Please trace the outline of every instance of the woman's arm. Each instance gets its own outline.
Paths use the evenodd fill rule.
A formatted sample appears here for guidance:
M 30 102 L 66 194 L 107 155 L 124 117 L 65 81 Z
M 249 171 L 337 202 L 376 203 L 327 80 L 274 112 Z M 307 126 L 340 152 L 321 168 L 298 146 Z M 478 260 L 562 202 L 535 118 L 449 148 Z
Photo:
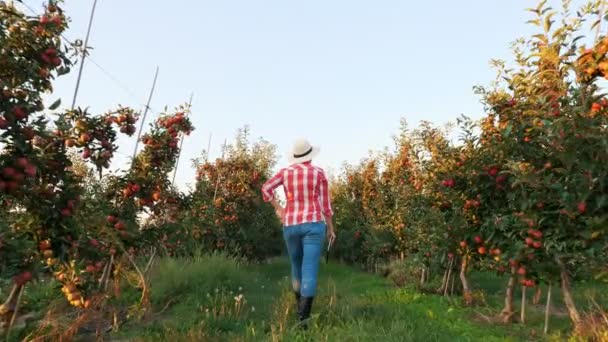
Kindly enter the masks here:
M 283 221 L 284 209 L 275 197 L 274 194 L 274 190 L 278 187 L 283 184 L 283 175 L 282 177 L 283 172 L 281 171 L 274 176 L 270 179 L 262 186 L 262 190 L 263 200 L 266 202 L 270 202 L 273 206 L 277 215 Z
M 333 211 L 331 205 L 331 200 L 329 194 L 329 188 L 327 179 L 323 171 L 320 174 L 319 189 L 320 199 L 322 211 L 327 227 L 327 236 L 330 244 L 335 238 L 335 233 L 333 223 Z

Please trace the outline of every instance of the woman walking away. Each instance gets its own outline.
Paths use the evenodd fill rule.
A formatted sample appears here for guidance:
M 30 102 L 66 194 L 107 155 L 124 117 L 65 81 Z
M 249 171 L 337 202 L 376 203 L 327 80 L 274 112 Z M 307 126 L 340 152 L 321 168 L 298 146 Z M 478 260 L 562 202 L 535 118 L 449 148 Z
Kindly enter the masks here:
M 303 328 L 306 329 L 312 305 L 317 289 L 317 279 L 323 242 L 326 234 L 331 244 L 335 238 L 332 220 L 333 213 L 331 207 L 327 180 L 324 170 L 311 164 L 312 159 L 318 154 L 319 149 L 310 145 L 308 141 L 300 139 L 294 143 L 293 150 L 289 157 L 291 165 L 281 170 L 263 185 L 262 190 L 264 201 L 272 203 L 284 226 L 283 234 L 291 264 L 292 287 L 296 297 L 298 317 Z M 274 195 L 274 190 L 282 185 L 286 196 L 286 206 L 284 209 Z

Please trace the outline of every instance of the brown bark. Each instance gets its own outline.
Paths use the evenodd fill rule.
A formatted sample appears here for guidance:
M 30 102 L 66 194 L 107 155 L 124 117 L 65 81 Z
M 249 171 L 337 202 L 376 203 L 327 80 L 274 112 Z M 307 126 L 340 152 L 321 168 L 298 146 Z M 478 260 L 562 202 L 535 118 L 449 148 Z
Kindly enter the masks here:
M 0 317 L 8 323 L 8 319 L 10 319 L 10 316 L 15 309 L 17 298 L 21 288 L 21 286 L 14 284 L 7 298 L 4 303 L 0 307 Z
M 426 269 L 424 266 L 422 269 L 420 281 L 420 286 L 423 286 L 425 282 L 425 275 Z
M 525 320 L 526 314 L 525 316 L 526 300 L 526 289 L 528 289 L 524 286 L 522 286 L 522 290 L 521 309 L 521 314 L 520 321 L 525 324 Z
M 446 296 L 447 296 L 448 292 L 448 286 L 450 278 L 451 278 L 453 266 L 454 260 L 452 259 L 449 264 L 448 272 L 446 282 L 444 291 L 443 295 Z
M 438 290 L 437 292 L 440 294 L 444 293 L 447 287 L 449 278 L 448 277 L 448 270 L 447 268 L 444 272 L 444 273 L 441 286 Z
M 454 295 L 455 279 L 455 274 L 452 274 L 451 285 L 451 293 L 452 297 Z
M 513 301 L 514 295 L 514 289 L 516 281 L 515 272 L 515 268 L 511 268 L 511 273 L 507 287 L 505 295 L 505 306 L 500 315 L 501 321 L 506 324 L 511 323 L 513 319 L 514 313 Z
M 462 258 L 461 268 L 460 273 L 460 279 L 462 284 L 463 290 L 463 297 L 466 305 L 471 305 L 473 301 L 471 292 L 468 280 L 466 276 L 467 269 L 468 265 L 468 256 L 464 255 Z
M 551 300 L 552 284 L 549 284 L 549 286 L 547 292 L 547 301 L 545 311 L 545 315 L 544 334 L 547 335 L 548 333 L 549 322 L 550 312 Z
M 560 269 L 561 284 L 561 288 L 565 305 L 566 305 L 570 318 L 575 328 L 578 328 L 581 322 L 581 318 L 580 314 L 577 309 L 571 292 L 569 275 L 568 274 L 564 264 L 557 256 L 556 259 L 557 263 Z
M 540 286 L 537 286 L 535 290 L 535 293 L 533 297 L 533 302 L 532 300 L 533 305 L 537 305 L 541 303 L 540 302 L 542 297 L 542 290 Z
M 24 286 L 20 285 L 14 284 L 8 297 L 4 303 L 0 307 L 0 320 L 6 323 L 7 328 L 5 332 L 6 336 L 8 336 L 17 316 L 18 311 L 21 299 L 23 294 Z

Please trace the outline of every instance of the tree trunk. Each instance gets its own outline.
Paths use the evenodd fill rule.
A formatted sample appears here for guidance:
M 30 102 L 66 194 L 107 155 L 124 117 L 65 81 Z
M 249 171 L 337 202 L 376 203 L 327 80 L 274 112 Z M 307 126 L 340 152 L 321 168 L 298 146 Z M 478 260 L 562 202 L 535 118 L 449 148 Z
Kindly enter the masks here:
M 420 281 L 420 286 L 423 286 L 425 281 L 425 275 L 426 269 L 424 266 L 422 269 Z
M 451 285 L 451 293 L 452 297 L 454 295 L 455 279 L 455 274 L 452 274 Z
M 23 292 L 25 286 L 14 284 L 8 297 L 4 303 L 0 307 L 0 321 L 5 323 L 6 328 L 5 331 L 6 336 L 8 337 L 13 324 L 16 318 L 19 307 L 20 302 Z
M 577 309 L 571 292 L 569 276 L 565 267 L 562 261 L 556 256 L 556 260 L 560 269 L 561 284 L 561 288 L 564 300 L 566 306 L 571 320 L 575 328 L 578 328 L 581 322 L 581 317 Z
M 466 305 L 471 305 L 473 300 L 472 301 L 472 296 L 468 280 L 466 276 L 467 269 L 468 265 L 468 256 L 464 255 L 462 258 L 461 268 L 460 273 L 460 279 L 462 284 L 463 290 L 463 297 Z
M 437 292 L 440 294 L 444 293 L 448 286 L 448 282 L 449 280 L 448 275 L 449 269 L 446 268 L 445 272 L 444 270 L 444 273 L 441 285 Z
M 448 287 L 449 281 L 451 277 L 452 273 L 452 271 L 454 260 L 452 259 L 449 264 L 448 272 L 446 282 L 444 291 L 443 295 L 446 296 L 447 296 L 448 292 Z
M 7 324 L 12 313 L 15 309 L 17 298 L 21 288 L 21 286 L 14 284 L 7 298 L 4 303 L 0 307 L 0 316 Z
M 521 315 L 520 319 L 522 324 L 525 324 L 525 317 L 526 299 L 526 289 L 528 289 L 524 286 L 522 286 L 522 290 L 521 309 Z
M 542 296 L 542 290 L 540 286 L 541 285 L 538 285 L 535 290 L 535 292 L 532 303 L 534 304 L 532 305 L 537 305 L 540 303 Z
M 500 315 L 502 323 L 507 324 L 512 323 L 513 318 L 514 314 L 513 300 L 514 296 L 514 289 L 516 281 L 515 272 L 515 268 L 511 268 L 511 273 L 507 287 L 505 295 L 505 306 Z
M 548 333 L 549 322 L 550 312 L 551 298 L 552 284 L 549 284 L 549 286 L 547 292 L 547 300 L 545 312 L 545 316 L 544 333 L 546 336 Z

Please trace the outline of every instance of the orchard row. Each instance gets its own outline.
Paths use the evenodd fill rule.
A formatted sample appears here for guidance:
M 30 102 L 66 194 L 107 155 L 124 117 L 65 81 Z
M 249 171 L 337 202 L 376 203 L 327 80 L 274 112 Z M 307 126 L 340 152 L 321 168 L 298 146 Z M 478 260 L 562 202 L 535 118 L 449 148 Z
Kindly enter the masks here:
M 608 101 L 597 85 L 599 79 L 608 77 L 608 37 L 599 37 L 590 48 L 584 48 L 576 37 L 585 33 L 583 23 L 596 12 L 582 12 L 557 27 L 552 27 L 555 12 L 543 4 L 535 10 L 532 22 L 542 28 L 541 33 L 515 46 L 516 64 L 511 70 L 498 62 L 500 83 L 490 88 L 477 88 L 488 113 L 477 122 L 464 117 L 457 121 L 462 135 L 457 143 L 451 141 L 449 133 L 424 122 L 417 130 L 408 130 L 404 124 L 394 151 L 371 157 L 356 166 L 348 167 L 333 188 L 337 225 L 342 237 L 339 253 L 342 258 L 357 263 L 395 258 L 411 258 L 419 261 L 422 268 L 439 267 L 447 273 L 460 273 L 465 303 L 473 302 L 467 273 L 474 268 L 510 275 L 505 308 L 500 319 L 509 323 L 513 315 L 513 287 L 517 280 L 523 287 L 534 287 L 541 283 L 560 285 L 572 321 L 577 326 L 582 319 L 570 292 L 572 280 L 593 278 L 605 274 L 608 252 Z

